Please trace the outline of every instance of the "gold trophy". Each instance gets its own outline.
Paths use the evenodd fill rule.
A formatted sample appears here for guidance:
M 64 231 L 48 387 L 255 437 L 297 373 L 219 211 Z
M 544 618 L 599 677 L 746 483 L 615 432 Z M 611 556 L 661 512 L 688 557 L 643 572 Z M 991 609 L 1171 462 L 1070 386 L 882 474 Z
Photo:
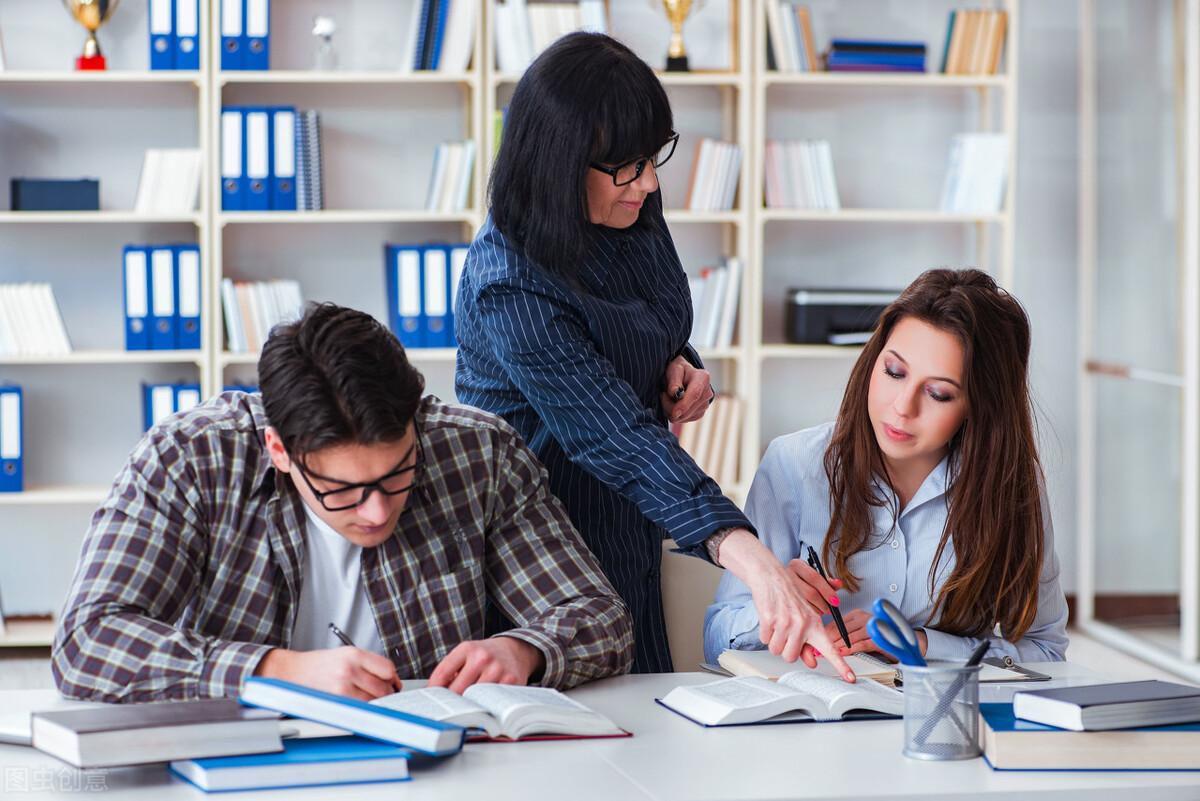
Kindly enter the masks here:
M 682 26 L 693 7 L 693 0 L 661 0 L 672 29 L 672 33 L 670 41 L 666 65 L 666 71 L 689 71 L 688 60 L 682 34 Z
M 76 69 L 83 71 L 97 71 L 106 69 L 106 61 L 101 52 L 95 33 L 104 22 L 108 20 L 119 4 L 120 0 L 63 0 L 64 5 L 74 18 L 87 29 L 88 35 L 82 55 L 76 59 Z

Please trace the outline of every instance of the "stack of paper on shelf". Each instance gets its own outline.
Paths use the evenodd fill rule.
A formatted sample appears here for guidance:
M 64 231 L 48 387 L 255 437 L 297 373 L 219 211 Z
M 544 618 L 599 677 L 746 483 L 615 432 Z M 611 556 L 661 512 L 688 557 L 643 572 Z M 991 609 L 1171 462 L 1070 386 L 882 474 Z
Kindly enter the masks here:
M 791 209 L 818 209 L 836 211 L 841 208 L 836 182 L 830 144 L 827 140 L 801 140 L 795 141 L 767 140 L 764 154 L 764 198 L 768 208 Z
M 475 143 L 472 139 L 461 142 L 449 142 L 438 145 L 434 156 L 433 167 L 427 194 L 426 210 L 438 212 L 457 212 L 465 210 L 469 205 L 472 182 L 475 152 Z
M 140 214 L 188 214 L 196 209 L 202 169 L 202 158 L 200 149 L 148 149 L 146 153 L 139 182 L 134 211 Z
M 227 278 L 222 280 L 222 305 L 226 328 L 228 351 L 236 353 L 257 353 L 266 341 L 272 328 L 281 323 L 298 319 L 302 315 L 304 302 L 299 282 L 292 280 L 278 280 L 259 282 L 236 282 Z
M 689 454 L 701 469 L 720 486 L 727 487 L 737 483 L 741 431 L 742 399 L 728 395 L 718 395 L 700 420 L 682 424 L 673 424 L 672 429 L 678 437 L 680 446 Z
M 768 68 L 783 72 L 804 72 L 819 71 L 821 67 L 812 28 L 811 16 L 807 6 L 776 0 L 764 0 L 768 27 Z
M 939 207 L 943 212 L 966 214 L 986 214 L 999 212 L 1003 207 L 1007 181 L 1008 157 L 1008 139 L 1003 133 L 963 133 L 954 137 Z
M 742 270 L 741 260 L 735 257 L 724 259 L 719 266 L 702 268 L 698 276 L 689 278 L 693 309 L 693 326 L 690 341 L 693 346 L 699 348 L 726 348 L 732 346 L 736 327 Z
M 695 158 L 693 162 L 685 208 L 692 211 L 720 211 L 733 209 L 735 203 L 742 156 L 742 151 L 739 145 L 703 137 L 697 145 Z
M 946 74 L 975 75 L 989 75 L 997 73 L 1003 52 L 1007 28 L 1007 12 L 1000 10 L 968 10 L 961 9 L 950 12 L 945 48 L 940 71 Z
M 69 354 L 72 349 L 51 285 L 44 283 L 0 284 L 0 356 L 55 356 Z

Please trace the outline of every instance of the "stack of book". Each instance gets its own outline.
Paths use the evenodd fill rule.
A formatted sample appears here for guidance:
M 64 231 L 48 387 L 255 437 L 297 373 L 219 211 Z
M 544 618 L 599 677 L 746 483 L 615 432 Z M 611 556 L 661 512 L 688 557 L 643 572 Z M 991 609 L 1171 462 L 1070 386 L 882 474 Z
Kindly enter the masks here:
M 448 142 L 438 145 L 435 152 L 432 171 L 426 199 L 426 210 L 438 212 L 458 212 L 468 208 L 471 188 L 475 154 L 475 144 L 472 139 L 461 142 Z
M 1007 28 L 1007 13 L 1000 10 L 957 10 L 950 13 L 941 71 L 946 74 L 990 75 L 997 73 L 1003 52 Z
M 743 150 L 738 144 L 703 138 L 697 145 L 695 158 L 693 162 L 685 208 L 692 211 L 721 211 L 733 209 L 736 198 Z
M 939 207 L 944 213 L 981 214 L 996 213 L 1002 209 L 1007 180 L 1008 158 L 1007 138 L 1004 134 L 986 133 L 966 133 L 955 136 L 953 142 Z
M 57 356 L 71 353 L 72 349 L 51 285 L 44 283 L 0 284 L 0 356 Z
M 812 28 L 811 16 L 806 6 L 775 0 L 764 0 L 768 25 L 768 68 L 783 72 L 813 72 L 821 69 Z
M 174 414 L 186 411 L 200 404 L 201 392 L 199 384 L 191 383 L 162 383 L 160 384 L 143 384 L 143 422 L 144 430 L 148 430 Z
M 840 210 L 840 203 L 833 166 L 830 143 L 825 140 L 790 141 L 767 140 L 764 156 L 764 198 L 767 208 Z
M 415 0 L 412 5 L 412 17 L 402 65 L 413 70 L 433 70 L 454 74 L 466 72 L 469 67 L 474 47 L 474 38 L 478 5 L 477 0 Z
M 522 72 L 542 50 L 562 36 L 576 30 L 588 30 L 605 34 L 608 29 L 606 5 L 605 0 L 576 0 L 572 2 L 528 2 L 524 0 L 503 0 L 495 4 L 495 42 L 499 72 L 513 74 Z
M 234 353 L 257 353 L 266 341 L 274 325 L 298 319 L 302 312 L 304 303 L 299 282 L 292 280 L 279 280 L 260 282 L 236 282 L 227 278 L 222 280 L 221 292 L 228 350 Z
M 702 419 L 692 422 L 672 425 L 672 430 L 678 438 L 679 444 L 693 459 L 702 471 L 723 488 L 736 483 L 738 474 L 738 458 L 740 446 L 740 431 L 742 412 L 742 399 L 729 395 L 717 395 Z
M 309 151 L 304 138 L 307 134 L 307 127 L 300 125 L 296 108 L 287 106 L 225 106 L 221 112 L 221 167 L 223 211 L 293 211 L 297 209 L 297 173 L 302 166 L 298 154 Z
M 303 110 L 298 113 L 296 136 L 296 152 L 297 156 L 296 175 L 296 209 L 303 211 L 315 211 L 324 209 L 323 182 L 323 170 L 320 113 L 314 110 Z
M 689 278 L 694 318 L 690 343 L 698 348 L 726 348 L 732 346 L 736 325 L 742 268 L 741 260 L 735 257 L 726 259 L 719 266 L 702 268 L 697 277 Z
M 891 72 L 925 72 L 926 45 L 918 42 L 895 42 L 883 40 L 867 40 L 833 39 L 826 60 L 827 71 L 864 72 L 876 71 Z
M 145 155 L 134 207 L 135 212 L 141 214 L 186 214 L 195 211 L 201 179 L 202 158 L 200 149 L 148 149 Z

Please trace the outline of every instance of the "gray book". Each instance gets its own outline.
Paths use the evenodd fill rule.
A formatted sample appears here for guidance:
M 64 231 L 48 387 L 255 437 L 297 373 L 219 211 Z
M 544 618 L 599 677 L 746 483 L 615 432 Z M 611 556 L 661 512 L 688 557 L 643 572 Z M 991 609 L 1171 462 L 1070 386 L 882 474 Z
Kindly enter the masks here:
M 208 700 L 146 703 L 38 712 L 32 715 L 32 745 L 78 768 L 119 766 L 208 757 L 282 751 L 278 713 L 246 708 L 233 699 Z
M 1146 681 L 1094 685 L 1019 692 L 1013 698 L 1014 715 L 1018 718 L 1064 729 L 1096 731 L 1196 722 L 1200 721 L 1200 688 L 1167 682 L 1152 680 Z

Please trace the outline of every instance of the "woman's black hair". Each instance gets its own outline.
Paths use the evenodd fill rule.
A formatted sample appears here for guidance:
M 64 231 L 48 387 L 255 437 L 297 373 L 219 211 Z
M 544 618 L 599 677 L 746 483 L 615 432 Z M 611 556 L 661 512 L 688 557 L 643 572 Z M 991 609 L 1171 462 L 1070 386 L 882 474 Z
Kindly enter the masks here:
M 673 119 L 667 94 L 652 69 L 626 46 L 604 34 L 578 32 L 561 37 L 533 62 L 516 86 L 504 124 L 501 145 L 489 181 L 489 201 L 492 220 L 509 241 L 542 268 L 572 280 L 594 232 L 587 213 L 586 176 L 592 162 L 615 165 L 655 154 L 672 133 Z M 645 218 L 662 204 L 647 202 L 638 224 L 646 224 Z

